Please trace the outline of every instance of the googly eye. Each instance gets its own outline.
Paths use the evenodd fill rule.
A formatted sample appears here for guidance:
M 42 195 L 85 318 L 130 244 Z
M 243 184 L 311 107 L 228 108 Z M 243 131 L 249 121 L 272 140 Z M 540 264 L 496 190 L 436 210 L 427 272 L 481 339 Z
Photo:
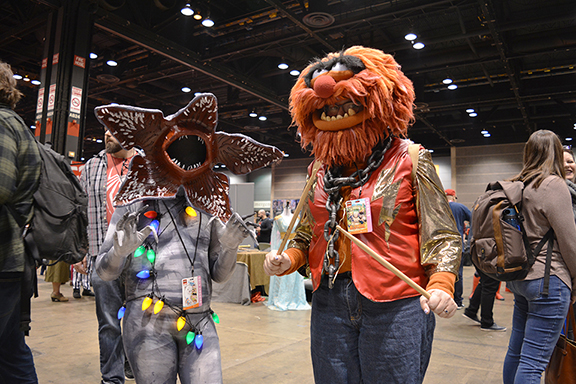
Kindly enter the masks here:
M 328 72 L 328 70 L 326 69 L 318 69 L 314 71 L 312 75 L 312 79 L 313 79 L 323 74 Z
M 338 62 L 336 62 L 334 66 L 331 69 L 331 71 L 346 71 L 350 69 L 344 64 L 339 62 Z

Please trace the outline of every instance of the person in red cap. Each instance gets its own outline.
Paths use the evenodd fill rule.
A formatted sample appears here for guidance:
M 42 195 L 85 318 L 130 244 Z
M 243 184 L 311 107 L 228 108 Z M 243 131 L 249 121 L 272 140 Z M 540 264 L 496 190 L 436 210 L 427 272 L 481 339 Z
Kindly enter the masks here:
M 471 221 L 471 211 L 463 204 L 456 202 L 457 198 L 456 193 L 454 189 L 446 189 L 445 192 L 459 232 L 462 239 L 466 220 L 469 224 Z M 458 277 L 457 281 L 455 282 L 454 293 L 454 299 L 459 309 L 464 308 L 463 299 L 463 263 L 460 263 Z

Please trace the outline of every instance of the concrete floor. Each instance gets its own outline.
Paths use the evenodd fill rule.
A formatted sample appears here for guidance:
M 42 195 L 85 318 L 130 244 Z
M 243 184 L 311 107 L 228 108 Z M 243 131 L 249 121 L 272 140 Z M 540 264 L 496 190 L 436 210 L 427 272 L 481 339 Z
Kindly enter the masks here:
M 221 322 L 217 327 L 221 343 L 223 376 L 225 384 L 279 384 L 297 384 L 314 383 L 309 349 L 309 311 L 297 311 L 281 312 L 269 310 L 261 303 L 246 306 L 224 303 L 213 303 L 213 308 L 219 315 Z M 98 345 L 94 298 L 73 299 L 71 286 L 65 285 L 61 292 L 71 300 L 65 303 L 55 303 L 50 300 L 51 284 L 43 281 L 43 276 L 39 276 L 40 297 L 32 300 L 32 330 L 27 342 L 33 352 L 40 383 L 75 384 L 96 384 L 100 382 Z M 462 309 L 451 319 L 437 319 L 432 357 L 424 383 L 429 384 L 451 383 L 482 384 L 502 383 L 501 372 L 510 332 L 513 302 L 513 296 L 501 288 L 505 301 L 495 301 L 494 316 L 497 324 L 509 327 L 507 332 L 484 332 L 461 316 Z M 464 289 L 466 296 L 470 293 L 472 281 L 473 267 L 464 267 Z

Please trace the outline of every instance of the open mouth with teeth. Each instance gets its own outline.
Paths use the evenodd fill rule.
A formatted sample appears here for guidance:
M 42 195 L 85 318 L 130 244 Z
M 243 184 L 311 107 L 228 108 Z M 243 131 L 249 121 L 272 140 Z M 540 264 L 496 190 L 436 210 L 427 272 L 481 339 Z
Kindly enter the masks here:
M 330 105 L 326 105 L 323 109 L 316 111 L 313 117 L 314 124 L 318 129 L 326 131 L 336 131 L 350 128 L 360 123 L 365 120 L 364 107 L 361 105 L 356 104 L 349 100 L 347 100 L 341 103 Z
M 172 142 L 166 150 L 167 155 L 174 164 L 185 171 L 191 171 L 200 168 L 205 163 L 207 151 L 205 142 L 201 137 L 194 135 L 184 135 L 186 136 L 181 136 Z

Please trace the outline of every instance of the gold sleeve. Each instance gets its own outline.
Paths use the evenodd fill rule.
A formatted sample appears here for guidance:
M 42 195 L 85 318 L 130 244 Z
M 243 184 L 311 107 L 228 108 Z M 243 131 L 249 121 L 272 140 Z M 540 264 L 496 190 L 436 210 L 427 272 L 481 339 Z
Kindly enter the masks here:
M 415 182 L 416 206 L 419 222 L 420 252 L 421 262 L 429 276 L 437 272 L 451 272 L 457 276 L 461 257 L 462 240 L 457 228 L 454 218 L 441 183 L 429 152 L 421 147 L 418 156 L 418 163 Z

